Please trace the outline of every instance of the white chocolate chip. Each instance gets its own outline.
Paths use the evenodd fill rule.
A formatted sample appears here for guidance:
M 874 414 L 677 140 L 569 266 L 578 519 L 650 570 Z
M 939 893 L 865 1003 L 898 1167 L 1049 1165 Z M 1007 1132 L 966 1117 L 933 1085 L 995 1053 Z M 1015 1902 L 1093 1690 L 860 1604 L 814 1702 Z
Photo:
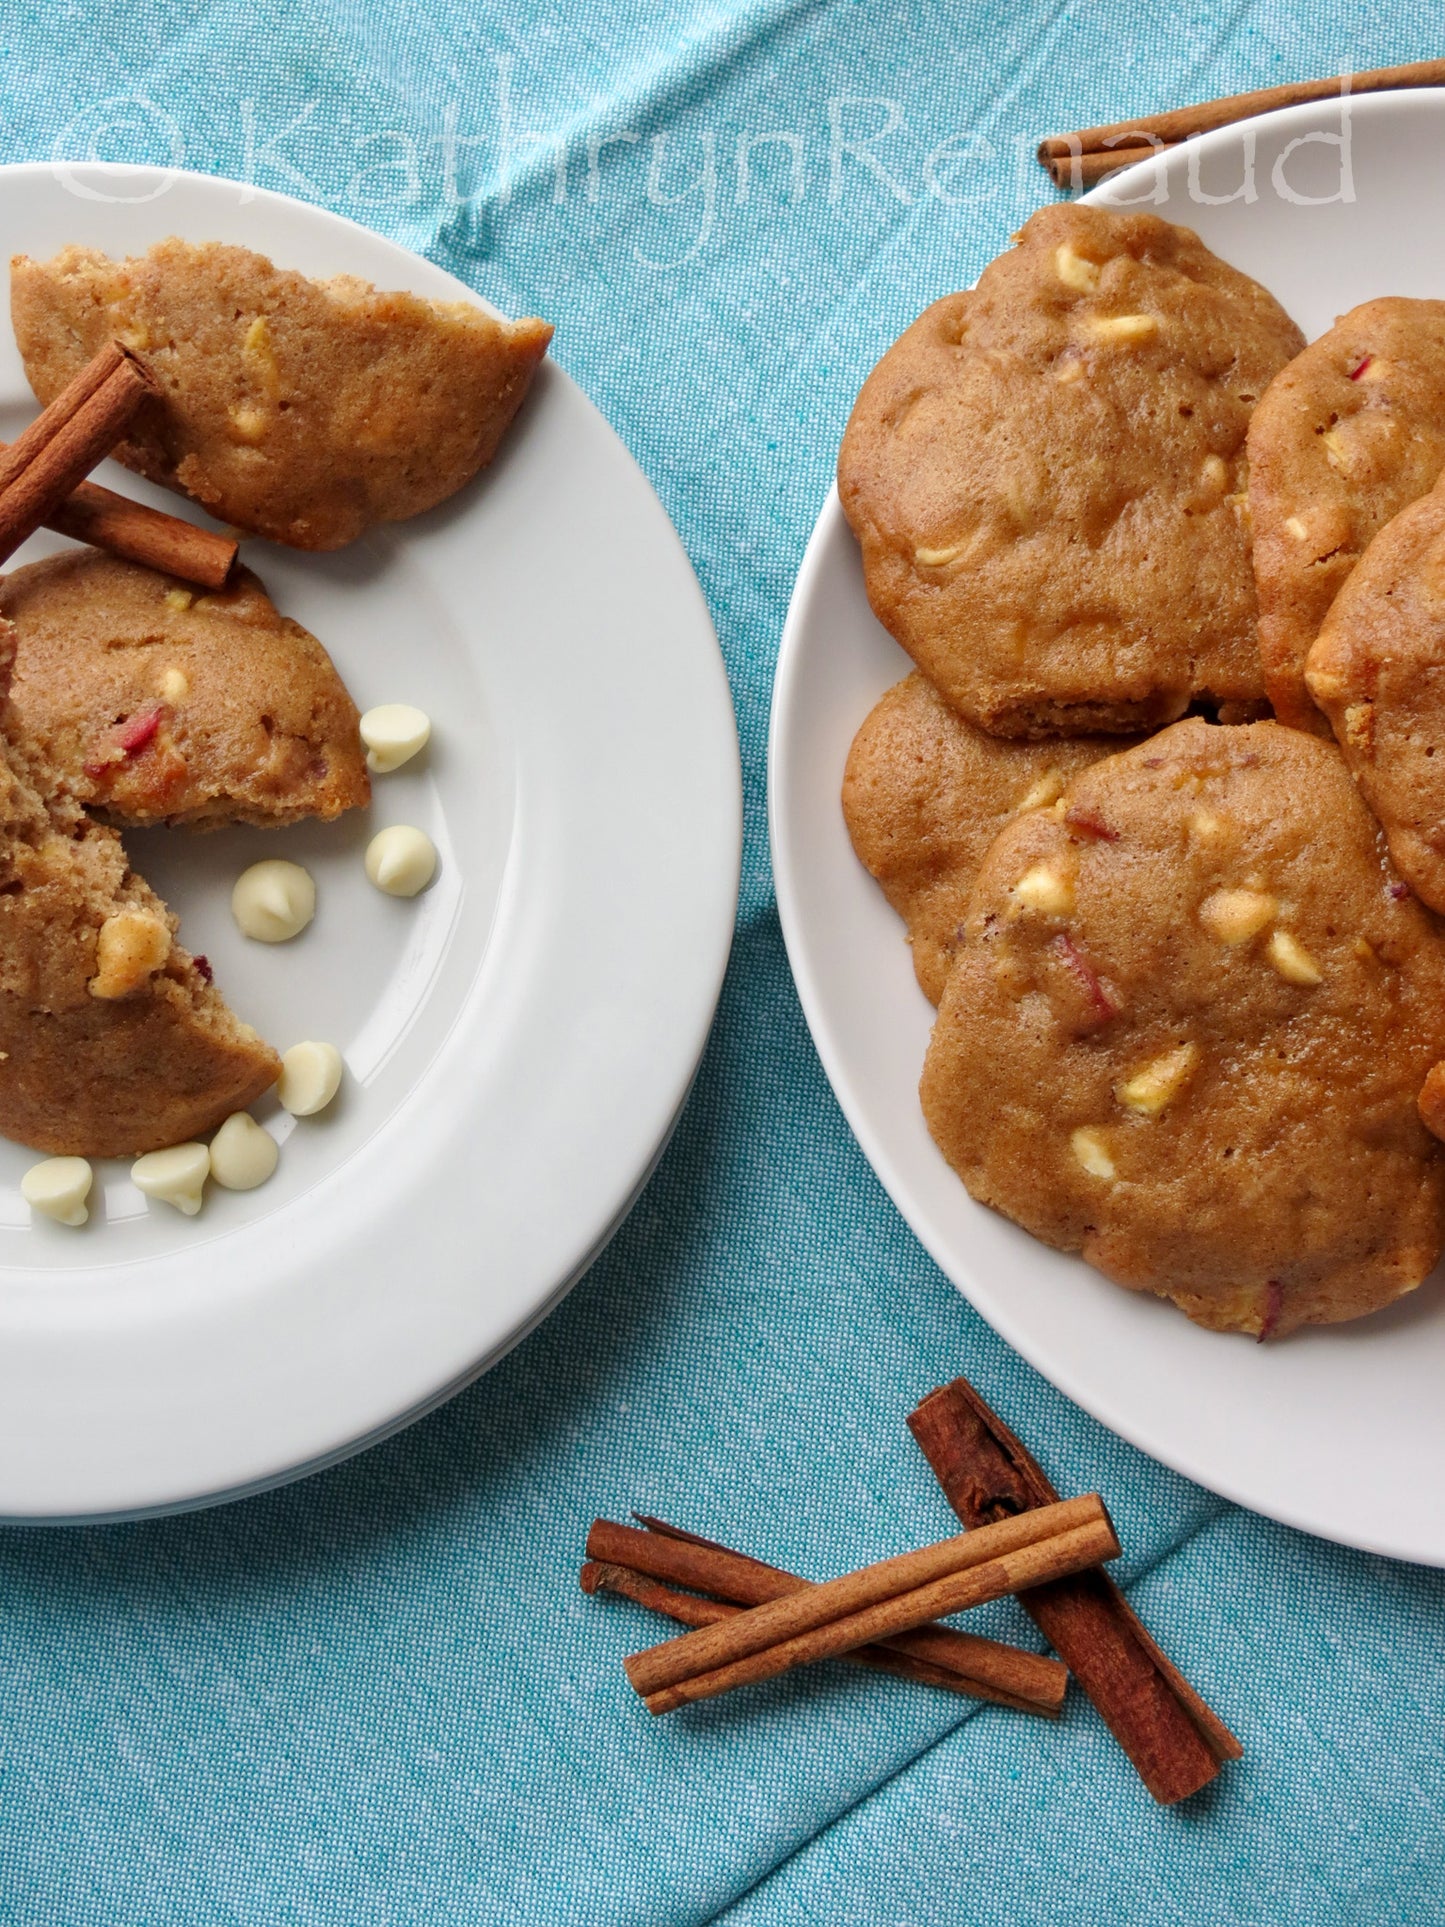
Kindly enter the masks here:
M 247 404 L 229 409 L 229 417 L 235 437 L 243 443 L 254 445 L 264 438 L 266 431 L 266 415 L 262 409 Z
M 163 700 L 176 704 L 188 695 L 190 685 L 187 677 L 183 671 L 176 667 L 168 667 L 159 680 L 159 693 Z
M 259 381 L 268 396 L 275 397 L 279 391 L 279 372 L 275 359 L 269 327 L 265 315 L 257 315 L 251 320 L 243 341 L 243 354 L 252 373 Z
M 1267 955 L 1270 963 L 1282 978 L 1291 983 L 1308 987 L 1318 985 L 1323 981 L 1322 974 L 1314 960 L 1292 935 L 1279 929 L 1272 935 L 1267 948 Z
M 178 587 L 172 587 L 165 592 L 164 601 L 169 608 L 178 612 L 183 612 L 190 609 L 195 599 L 193 591 Z
M 252 1189 L 265 1182 L 275 1171 L 279 1154 L 277 1143 L 247 1112 L 231 1114 L 217 1130 L 210 1144 L 210 1175 L 223 1188 L 239 1191 Z
M 1374 747 L 1374 703 L 1368 701 L 1346 707 L 1344 714 L 1345 735 L 1348 745 L 1366 755 L 1372 755 Z
M 426 746 L 431 734 L 431 722 L 425 712 L 409 704 L 393 703 L 375 706 L 360 718 L 360 734 L 368 752 L 367 765 L 374 773 L 388 773 L 402 766 Z
M 1190 830 L 1201 843 L 1216 844 L 1221 842 L 1229 835 L 1230 825 L 1227 819 L 1207 810 L 1200 810 L 1192 814 L 1189 823 Z
M 47 1159 L 29 1168 L 21 1179 L 21 1192 L 25 1201 L 35 1211 L 66 1226 L 82 1226 L 88 1221 L 87 1199 L 93 1183 L 92 1167 L 86 1159 L 72 1155 Z
M 422 831 L 411 826 L 397 825 L 380 831 L 371 841 L 365 854 L 365 871 L 375 886 L 387 894 L 399 897 L 413 897 L 426 887 L 436 871 L 437 853 L 431 839 Z
M 1062 794 L 1065 784 L 1062 771 L 1056 767 L 1050 767 L 1037 780 L 1016 807 L 1016 814 L 1023 814 L 1048 806 L 1058 800 Z
M 1056 248 L 1054 258 L 1056 274 L 1063 284 L 1081 293 L 1092 293 L 1098 289 L 1100 272 L 1098 264 L 1077 253 L 1067 242 Z
M 266 859 L 248 867 L 234 884 L 231 906 L 234 920 L 244 935 L 262 942 L 277 943 L 294 938 L 313 920 L 317 895 L 312 877 L 302 866 L 283 859 Z
M 281 1073 L 276 1088 L 279 1101 L 288 1113 L 300 1117 L 314 1115 L 328 1106 L 336 1095 L 343 1072 L 343 1060 L 335 1046 L 324 1042 L 306 1041 L 293 1046 L 283 1054 Z
M 1232 948 L 1249 941 L 1278 915 L 1278 901 L 1267 893 L 1250 889 L 1229 889 L 1215 892 L 1200 905 L 1200 918 L 1219 940 Z
M 1223 458 L 1212 453 L 1204 458 L 1201 469 L 1201 480 L 1204 486 L 1215 493 L 1223 493 L 1229 481 L 1229 469 Z
M 1193 1075 L 1200 1061 L 1200 1051 L 1196 1044 L 1188 1042 L 1153 1060 L 1128 1080 L 1115 1086 L 1115 1095 L 1121 1104 L 1141 1115 L 1156 1116 L 1170 1104 Z
M 1095 1177 L 1111 1181 L 1117 1176 L 1116 1168 L 1100 1132 L 1091 1128 L 1081 1127 L 1072 1132 L 1070 1142 L 1073 1155 L 1086 1172 Z
M 920 547 L 915 549 L 914 560 L 916 565 L 928 568 L 941 568 L 953 561 L 962 551 L 960 544 L 949 548 L 934 548 Z
M 1025 906 L 1051 916 L 1065 917 L 1073 910 L 1075 898 L 1071 880 L 1050 866 L 1040 864 L 1029 870 L 1014 887 L 1014 896 Z
M 1054 379 L 1060 384 L 1070 384 L 1083 378 L 1085 372 L 1083 362 L 1072 356 L 1061 358 L 1055 370 Z
M 128 910 L 115 913 L 102 923 L 97 934 L 96 973 L 87 986 L 92 996 L 104 1000 L 120 999 L 136 992 L 164 965 L 171 951 L 171 934 L 168 924 L 161 918 L 146 911 Z
M 1308 533 L 1307 526 L 1299 516 L 1290 516 L 1283 524 L 1285 531 L 1294 539 L 1303 541 L 1307 539 Z
M 1090 317 L 1086 324 L 1088 331 L 1096 340 L 1127 345 L 1150 338 L 1158 331 L 1159 323 L 1156 316 L 1144 312 L 1108 317 L 1098 316 Z
M 1001 491 L 1011 519 L 1020 533 L 1028 533 L 1038 526 L 1042 518 L 1034 499 L 1017 473 L 1010 473 L 1004 480 Z
M 185 1215 L 196 1215 L 201 1207 L 205 1182 L 210 1170 L 210 1152 L 204 1144 L 189 1142 L 177 1146 L 145 1154 L 135 1161 L 131 1170 L 132 1181 L 147 1196 L 169 1203 Z

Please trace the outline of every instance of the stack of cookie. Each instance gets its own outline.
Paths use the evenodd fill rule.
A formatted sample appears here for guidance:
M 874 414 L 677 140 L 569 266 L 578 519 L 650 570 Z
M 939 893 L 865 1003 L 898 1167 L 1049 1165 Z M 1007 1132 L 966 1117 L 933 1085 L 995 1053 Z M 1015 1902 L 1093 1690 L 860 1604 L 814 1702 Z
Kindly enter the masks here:
M 840 451 L 839 486 L 876 614 L 919 666 L 864 722 L 848 759 L 843 804 L 856 850 L 907 924 L 920 985 L 939 1009 L 921 1086 L 933 1138 L 975 1197 L 1124 1285 L 1171 1299 L 1201 1325 L 1266 1337 L 1375 1310 L 1424 1280 L 1445 1242 L 1445 1155 L 1421 1119 L 1436 1117 L 1428 1076 L 1445 1051 L 1445 736 L 1445 333 L 1445 303 L 1385 299 L 1356 310 L 1311 347 L 1265 289 L 1212 255 L 1193 234 L 1148 215 L 1061 204 L 1038 213 L 971 291 L 936 302 L 890 349 L 861 392 Z

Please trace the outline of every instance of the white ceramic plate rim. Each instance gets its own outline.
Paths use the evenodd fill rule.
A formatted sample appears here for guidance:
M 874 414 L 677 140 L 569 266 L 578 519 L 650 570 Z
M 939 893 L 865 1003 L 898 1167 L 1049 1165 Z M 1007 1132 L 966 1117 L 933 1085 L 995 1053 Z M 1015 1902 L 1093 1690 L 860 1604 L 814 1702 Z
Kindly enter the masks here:
M 336 1461 L 429 1410 L 495 1362 L 552 1309 L 620 1223 L 661 1152 L 693 1080 L 721 988 L 734 927 L 741 854 L 741 775 L 731 696 L 709 613 L 680 541 L 631 454 L 556 363 L 548 363 L 492 475 L 434 514 L 383 532 L 382 555 L 456 584 L 492 518 L 532 505 L 533 525 L 508 534 L 529 549 L 501 588 L 522 608 L 535 581 L 539 631 L 497 639 L 479 614 L 465 633 L 489 704 L 507 728 L 514 787 L 510 842 L 478 951 L 460 959 L 457 1005 L 438 1016 L 438 1044 L 408 1091 L 339 1168 L 296 1201 L 203 1236 L 189 1267 L 184 1247 L 138 1270 L 95 1241 L 89 1268 L 56 1276 L 8 1265 L 0 1298 L 0 1515 L 29 1522 L 138 1516 L 246 1494 Z M 0 205 L 80 186 L 75 226 L 96 197 L 130 198 L 115 217 L 121 253 L 169 232 L 240 241 L 313 273 L 349 271 L 434 298 L 476 301 L 475 292 L 434 265 L 338 215 L 239 182 L 154 168 L 25 165 L 0 169 Z M 567 536 L 561 562 L 549 502 Z M 573 458 L 538 467 L 557 445 Z M 155 213 L 131 211 L 153 193 Z
M 1218 1494 L 1295 1527 L 1360 1549 L 1424 1563 L 1445 1565 L 1445 1534 L 1435 1519 L 1380 1529 L 1366 1512 L 1302 1501 L 1282 1478 L 1225 1471 L 1204 1451 L 1183 1448 L 1165 1425 L 1143 1421 L 1129 1399 L 1097 1383 L 1086 1359 L 1076 1357 L 1035 1320 L 1018 1313 L 1007 1295 L 959 1247 L 958 1230 L 943 1223 L 908 1156 L 901 1155 L 887 1130 L 886 1103 L 871 1092 L 866 1057 L 841 1025 L 822 972 L 827 943 L 838 935 L 823 931 L 809 905 L 809 859 L 798 788 L 809 668 L 805 634 L 842 542 L 856 552 L 834 487 L 820 513 L 799 570 L 782 637 L 771 710 L 768 775 L 771 852 L 783 937 L 805 1015 L 827 1077 L 860 1147 L 897 1208 L 938 1266 L 996 1331 L 1053 1384 L 1121 1437 Z M 1351 105 L 1357 128 L 1423 112 L 1445 117 L 1445 90 L 1416 90 L 1410 93 L 1358 96 Z M 1335 126 L 1332 105 L 1309 104 L 1265 116 L 1248 125 L 1251 138 L 1289 140 Z M 1189 157 L 1160 155 L 1083 198 L 1107 204 L 1115 193 L 1138 200 L 1162 173 L 1178 182 Z M 1190 143 L 1202 168 L 1241 144 L 1246 127 L 1238 124 Z M 1082 1262 L 1033 1246 L 1035 1268 L 1066 1263 L 1093 1278 Z M 992 1213 L 969 1203 L 982 1228 L 1001 1225 Z M 1372 292 L 1417 292 L 1413 287 L 1378 287 Z M 1189 216 L 1161 207 L 1164 217 L 1189 221 Z M 1361 1331 L 1394 1315 L 1386 1312 L 1360 1326 Z M 898 651 L 897 676 L 911 667 Z

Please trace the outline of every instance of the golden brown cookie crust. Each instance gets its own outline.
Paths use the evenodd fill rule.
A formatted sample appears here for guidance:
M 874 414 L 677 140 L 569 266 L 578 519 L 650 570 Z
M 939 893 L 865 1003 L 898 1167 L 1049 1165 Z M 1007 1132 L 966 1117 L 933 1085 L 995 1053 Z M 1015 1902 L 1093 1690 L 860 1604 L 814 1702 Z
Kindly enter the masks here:
M 1445 466 L 1445 302 L 1388 297 L 1368 302 L 1344 315 L 1276 377 L 1255 412 L 1248 434 L 1249 492 L 1260 619 L 1260 645 L 1268 694 L 1281 721 L 1322 734 L 1326 728 L 1304 684 L 1305 659 L 1335 598 L 1374 536 L 1396 513 L 1432 489 Z
M 370 786 L 356 708 L 322 645 L 307 630 L 277 612 L 256 575 L 238 568 L 224 591 L 206 593 L 153 571 L 90 550 L 75 548 L 18 570 L 0 580 L 0 615 L 14 623 L 18 640 L 11 696 L 21 723 L 72 796 L 123 824 L 243 822 L 265 827 L 313 816 L 328 820 L 369 800 Z
M 345 276 L 315 282 L 243 248 L 170 239 L 121 262 L 94 250 L 69 246 L 47 263 L 16 255 L 11 264 L 12 321 L 28 379 L 46 405 L 108 339 L 117 335 L 138 353 L 162 392 L 137 418 L 117 457 L 151 479 L 189 494 L 224 522 L 303 549 L 328 550 L 345 545 L 371 524 L 409 518 L 445 500 L 491 460 L 545 353 L 553 329 L 541 320 L 499 321 L 471 303 L 434 303 Z
M 1428 912 L 1394 881 L 1376 827 L 1332 744 L 1273 723 L 1224 728 L 1191 719 L 1078 775 L 1057 812 L 1035 812 L 1004 829 L 982 866 L 925 1065 L 921 1097 L 931 1132 L 974 1196 L 1124 1285 L 1170 1298 L 1201 1325 L 1264 1336 L 1365 1314 L 1413 1288 L 1431 1271 L 1445 1234 L 1445 1163 L 1415 1107 L 1426 1071 L 1445 1054 L 1445 944 Z
M 1244 501 L 1244 440 L 1252 406 L 1304 339 L 1265 289 L 1212 255 L 1192 233 L 1148 215 L 1061 204 L 1032 216 L 1013 249 L 986 267 L 975 290 L 935 302 L 887 353 L 864 385 L 844 436 L 838 472 L 841 501 L 861 547 L 873 610 L 950 702 L 982 728 L 1010 735 L 1136 731 L 1176 719 L 1195 698 L 1244 705 L 1263 699 Z
M 1445 1140 L 1445 1062 L 1432 1067 L 1422 1085 L 1418 1101 L 1418 1107 L 1422 1121 L 1436 1138 Z
M 229 1011 L 203 967 L 175 942 L 176 919 L 128 865 L 117 834 L 53 791 L 52 774 L 18 733 L 8 703 L 0 712 L 0 1133 L 47 1153 L 88 1156 L 128 1156 L 200 1136 L 265 1093 L 280 1071 L 279 1058 L 263 1040 Z M 0 623 L 0 678 L 7 674 L 15 639 L 9 624 Z M 150 930 L 154 945 L 108 942 L 118 925 L 132 938 L 137 930 Z
M 994 837 L 1014 816 L 1054 803 L 1076 772 L 1121 747 L 1117 739 L 1087 737 L 1035 743 L 986 735 L 952 709 L 917 671 L 887 691 L 869 714 L 850 747 L 841 800 L 853 847 L 906 925 L 918 982 L 932 1003 L 938 1004 L 958 945 L 973 879 Z
M 1397 515 L 1374 538 L 1339 593 L 1307 658 L 1306 684 L 1334 732 L 1350 771 L 1383 827 L 1393 861 L 1403 877 L 1432 909 L 1445 914 L 1445 489 L 1438 488 Z

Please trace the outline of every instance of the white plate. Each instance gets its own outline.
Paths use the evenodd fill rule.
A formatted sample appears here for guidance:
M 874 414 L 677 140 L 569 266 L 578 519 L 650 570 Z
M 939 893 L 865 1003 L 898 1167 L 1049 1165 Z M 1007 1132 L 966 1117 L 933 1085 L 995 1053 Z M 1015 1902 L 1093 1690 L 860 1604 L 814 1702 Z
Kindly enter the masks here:
M 496 1359 L 553 1306 L 618 1223 L 654 1162 L 690 1085 L 720 989 L 736 909 L 741 778 L 727 681 L 704 600 L 667 516 L 621 442 L 561 369 L 547 364 L 493 469 L 438 511 L 321 558 L 248 543 L 244 552 L 279 602 L 328 646 L 361 707 L 392 699 L 419 704 L 434 717 L 434 744 L 413 766 L 375 781 L 372 809 L 330 827 L 133 837 L 135 862 L 181 913 L 183 941 L 211 958 L 223 991 L 279 1047 L 316 1035 L 342 1047 L 349 1075 L 334 1113 L 301 1122 L 258 1106 L 284 1145 L 277 1177 L 255 1193 L 211 1193 L 194 1221 L 139 1196 L 121 1163 L 104 1165 L 91 1223 L 80 1233 L 28 1218 L 17 1184 L 33 1154 L 0 1144 L 0 1515 L 41 1519 L 134 1513 L 252 1489 L 338 1457 L 436 1404 Z M 347 272 L 433 298 L 475 298 L 443 271 L 348 222 L 291 200 L 222 181 L 150 170 L 0 168 L 0 228 L 6 250 L 48 255 L 68 240 L 131 253 L 170 233 L 246 244 L 313 275 Z M 241 940 L 226 908 L 234 874 L 262 853 L 304 860 L 318 879 L 319 914 L 300 940 L 274 948 Z M 369 835 L 386 822 L 420 823 L 442 851 L 437 882 L 412 903 L 384 898 L 365 881 L 360 858 Z M 0 350 L 0 434 L 13 434 L 34 408 L 7 328 Z M 178 499 L 102 470 L 102 478 L 175 509 Z
M 1355 1546 L 1445 1565 L 1445 1320 L 1438 1276 L 1398 1306 L 1352 1325 L 1312 1329 L 1268 1347 L 1198 1330 L 1168 1304 L 1119 1290 L 1076 1259 L 1053 1252 L 969 1199 L 926 1133 L 916 1092 L 933 1013 L 916 985 L 899 924 L 851 851 L 838 801 L 848 743 L 875 699 L 911 666 L 868 610 L 857 551 L 834 493 L 821 514 L 795 587 L 777 672 L 770 741 L 770 821 L 778 900 L 790 959 L 820 1057 L 856 1136 L 897 1206 L 937 1262 L 999 1333 L 1067 1394 L 1131 1442 L 1216 1491 L 1279 1519 Z M 1200 192 L 1223 197 L 1243 184 L 1244 130 L 1234 127 L 1199 140 L 1196 153 L 1150 163 L 1090 197 L 1103 202 L 1140 199 L 1161 179 L 1169 198 L 1154 211 L 1195 229 L 1221 256 L 1264 281 L 1311 336 L 1355 303 L 1379 294 L 1445 297 L 1440 213 L 1424 160 L 1445 140 L 1445 92 L 1360 97 L 1349 112 L 1354 201 L 1306 205 L 1340 188 L 1339 106 L 1292 109 L 1254 124 L 1256 200 L 1209 204 L 1191 194 L 1190 167 Z

